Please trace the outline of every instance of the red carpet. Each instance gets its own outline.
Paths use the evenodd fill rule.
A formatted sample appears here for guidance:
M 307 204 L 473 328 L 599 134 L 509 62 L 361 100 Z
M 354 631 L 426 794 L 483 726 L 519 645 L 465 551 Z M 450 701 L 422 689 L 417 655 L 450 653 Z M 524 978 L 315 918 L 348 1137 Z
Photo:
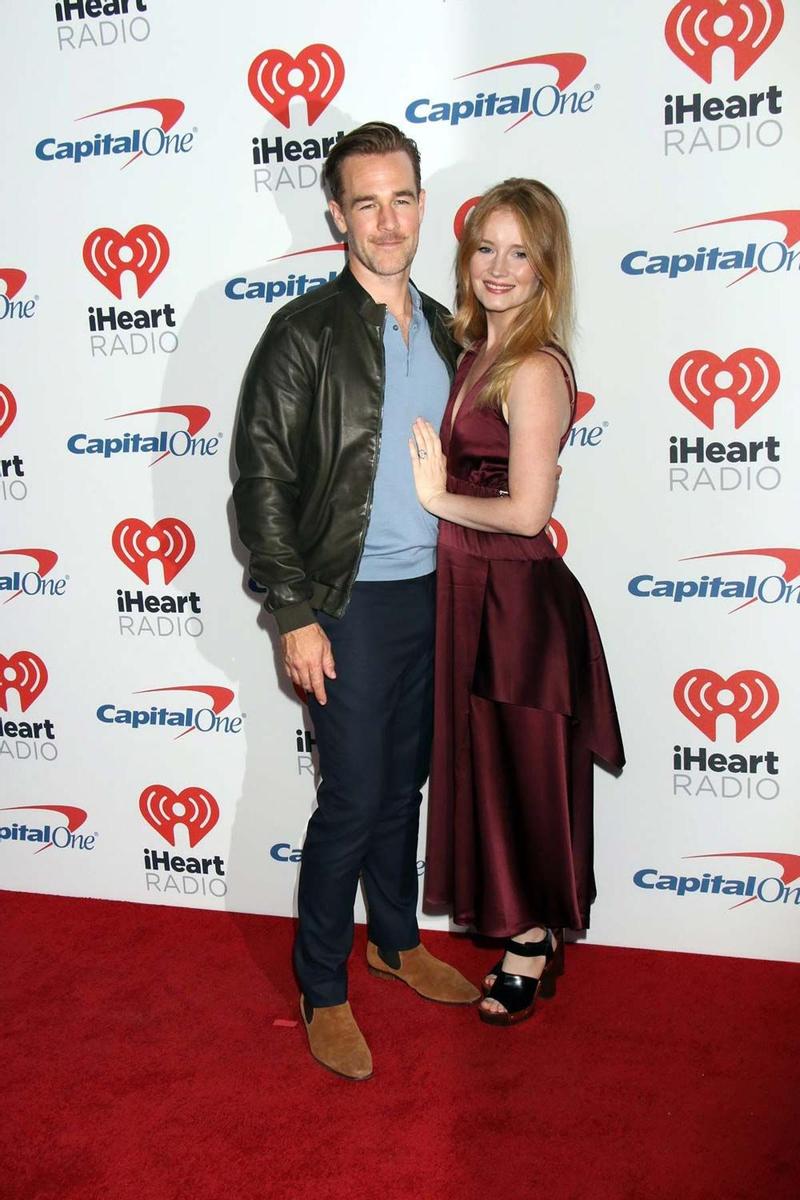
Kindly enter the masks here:
M 377 1074 L 367 1083 L 349 1084 L 320 1069 L 308 1056 L 298 1016 L 289 956 L 293 924 L 287 920 L 0 892 L 4 914 L 2 1200 L 458 1200 L 790 1200 L 800 1195 L 798 1143 L 798 969 L 792 965 L 581 946 L 568 948 L 567 971 L 555 1000 L 541 1003 L 534 1020 L 514 1030 L 484 1027 L 471 1010 L 449 1010 L 418 1000 L 400 983 L 379 981 L 365 972 L 361 929 L 351 963 L 351 999 L 374 1054 Z M 425 934 L 428 944 L 476 978 L 492 957 L 467 939 Z

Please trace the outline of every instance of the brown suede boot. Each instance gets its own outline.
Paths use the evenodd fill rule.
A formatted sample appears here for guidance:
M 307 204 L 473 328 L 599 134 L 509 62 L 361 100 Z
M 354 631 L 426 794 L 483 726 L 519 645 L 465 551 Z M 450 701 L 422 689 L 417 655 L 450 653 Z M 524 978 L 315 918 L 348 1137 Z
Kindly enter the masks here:
M 349 1002 L 333 1006 L 315 1008 L 301 995 L 300 1008 L 312 1056 L 322 1065 L 334 1073 L 352 1080 L 364 1080 L 369 1078 L 373 1073 L 372 1057 L 366 1042 L 352 1014 Z
M 381 952 L 375 944 L 368 942 L 367 953 L 368 968 L 371 973 L 383 978 L 399 979 L 425 998 L 442 1003 L 470 1005 L 480 998 L 481 992 L 452 966 L 434 957 L 421 943 L 413 949 L 404 951 Z

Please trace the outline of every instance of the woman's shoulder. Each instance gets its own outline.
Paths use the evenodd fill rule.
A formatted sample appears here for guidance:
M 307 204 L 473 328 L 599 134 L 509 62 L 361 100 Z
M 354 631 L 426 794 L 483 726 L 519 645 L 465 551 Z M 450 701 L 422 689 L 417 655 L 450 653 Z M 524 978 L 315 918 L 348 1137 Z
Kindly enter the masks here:
M 533 349 L 521 362 L 515 373 L 512 385 L 516 384 L 521 387 L 528 387 L 537 384 L 555 386 L 565 384 L 571 403 L 576 392 L 576 381 L 571 361 L 567 353 L 560 346 L 548 345 Z
M 573 375 L 572 364 L 566 352 L 559 347 L 547 345 L 535 348 L 527 353 L 520 361 L 514 373 L 514 378 L 520 377 L 524 379 L 543 378 L 556 378 L 565 377 L 569 380 Z

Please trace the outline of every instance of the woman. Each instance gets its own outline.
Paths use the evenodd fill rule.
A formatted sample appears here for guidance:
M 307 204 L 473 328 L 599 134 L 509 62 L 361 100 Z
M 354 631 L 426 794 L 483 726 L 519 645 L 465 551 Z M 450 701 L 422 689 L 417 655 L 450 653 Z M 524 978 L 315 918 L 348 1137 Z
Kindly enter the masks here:
M 567 351 L 572 305 L 572 264 L 566 217 L 558 198 L 539 181 L 512 178 L 485 193 L 468 219 L 457 257 L 457 305 L 452 330 L 464 348 L 439 436 L 428 422 L 417 420 L 409 443 L 417 493 L 425 508 L 440 519 L 437 583 L 436 725 L 429 800 L 426 908 L 451 910 L 456 921 L 504 941 L 505 956 L 486 977 L 479 1017 L 492 1024 L 512 1024 L 531 1016 L 537 994 L 551 994 L 563 964 L 563 928 L 585 929 L 595 892 L 593 869 L 593 756 L 619 770 L 624 760 L 614 702 L 600 639 L 585 594 L 549 540 L 545 529 L 554 503 L 557 459 L 573 420 L 576 386 Z

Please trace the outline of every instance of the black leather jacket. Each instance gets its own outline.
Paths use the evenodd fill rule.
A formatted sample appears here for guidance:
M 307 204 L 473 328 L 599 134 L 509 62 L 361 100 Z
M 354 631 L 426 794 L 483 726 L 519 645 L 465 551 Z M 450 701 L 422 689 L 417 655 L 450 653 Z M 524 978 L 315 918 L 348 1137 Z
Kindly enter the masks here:
M 346 266 L 337 279 L 287 303 L 271 320 L 253 354 L 245 376 L 235 446 L 239 475 L 233 494 L 241 540 L 250 551 L 250 574 L 267 591 L 266 608 L 274 614 L 282 634 L 315 621 L 314 608 L 339 618 L 346 609 L 366 538 L 381 436 L 384 383 L 383 327 L 387 308 L 374 302 Z M 452 376 L 458 352 L 445 323 L 447 309 L 422 294 L 422 308 L 436 348 Z

